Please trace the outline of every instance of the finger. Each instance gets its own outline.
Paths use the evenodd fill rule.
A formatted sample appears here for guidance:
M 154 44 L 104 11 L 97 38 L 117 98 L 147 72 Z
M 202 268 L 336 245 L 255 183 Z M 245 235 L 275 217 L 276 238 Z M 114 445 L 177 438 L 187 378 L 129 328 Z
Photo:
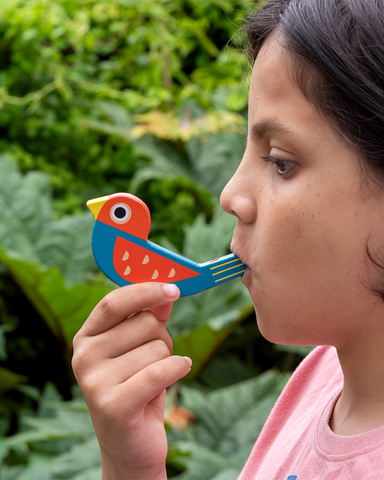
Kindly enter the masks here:
M 117 289 L 108 294 L 95 308 L 88 319 L 80 330 L 79 335 L 97 335 L 113 327 L 129 316 L 145 309 L 168 304 L 177 300 L 180 295 L 179 289 L 174 285 L 170 284 L 148 283 L 135 284 Z
M 126 403 L 125 408 L 132 414 L 138 413 L 141 410 L 155 397 L 169 386 L 184 376 L 190 371 L 192 362 L 188 357 L 170 356 L 146 367 L 128 380 L 120 385 L 120 392 L 123 396 Z M 133 395 L 128 395 L 124 392 L 128 391 L 136 393 Z
M 145 310 L 127 318 L 114 327 L 99 335 L 84 338 L 76 344 L 75 355 L 82 359 L 82 368 L 92 368 L 98 363 L 104 359 L 112 359 L 125 354 L 142 345 L 155 340 L 161 340 L 167 345 L 170 355 L 172 352 L 173 344 L 168 332 L 160 321 L 155 316 L 151 311 Z
M 147 309 L 149 310 L 154 313 L 154 314 L 161 323 L 165 326 L 170 316 L 172 309 L 173 303 L 169 303 L 164 305 L 154 307 Z
M 168 346 L 162 340 L 153 340 L 125 354 L 113 359 L 108 359 L 101 362 L 98 369 L 87 375 L 87 382 L 92 385 L 96 382 L 105 389 L 115 388 L 115 386 L 125 382 L 135 375 L 149 366 L 171 356 Z

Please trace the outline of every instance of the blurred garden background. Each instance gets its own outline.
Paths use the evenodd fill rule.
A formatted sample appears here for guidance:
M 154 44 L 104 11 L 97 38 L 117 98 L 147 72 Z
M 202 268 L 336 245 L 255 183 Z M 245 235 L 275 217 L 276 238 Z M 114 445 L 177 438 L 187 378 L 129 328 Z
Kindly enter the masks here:
M 242 50 L 242 37 L 236 34 L 246 14 L 258 3 L 230 0 L 1 0 L 0 13 L 0 480 L 101 480 L 98 444 L 83 400 L 71 370 L 72 338 L 98 301 L 115 287 L 98 270 L 92 257 L 90 241 L 94 218 L 84 205 L 88 199 L 120 191 L 135 193 L 147 203 L 152 213 L 151 240 L 201 263 L 228 253 L 235 220 L 220 210 L 219 194 L 241 160 L 245 145 L 249 69 Z M 211 290 L 176 302 L 169 325 L 176 353 L 192 357 L 193 369 L 184 381 L 169 388 L 167 396 L 166 426 L 169 438 L 168 476 L 186 480 L 234 480 L 238 475 L 287 377 L 308 350 L 268 344 L 259 334 L 251 300 L 239 279 Z

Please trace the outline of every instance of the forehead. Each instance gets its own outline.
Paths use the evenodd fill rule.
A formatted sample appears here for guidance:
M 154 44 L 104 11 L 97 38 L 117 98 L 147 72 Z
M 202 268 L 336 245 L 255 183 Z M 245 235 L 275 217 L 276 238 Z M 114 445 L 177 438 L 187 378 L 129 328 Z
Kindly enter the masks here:
M 257 57 L 252 71 L 249 101 L 249 121 L 250 127 L 255 124 L 266 123 L 271 123 L 271 119 L 278 124 L 281 130 L 285 127 L 293 133 L 298 128 L 303 129 L 312 135 L 316 133 L 320 135 L 332 134 L 332 129 L 317 112 L 315 108 L 305 97 L 293 81 L 293 64 L 289 52 L 279 44 L 275 38 L 271 38 L 262 47 Z

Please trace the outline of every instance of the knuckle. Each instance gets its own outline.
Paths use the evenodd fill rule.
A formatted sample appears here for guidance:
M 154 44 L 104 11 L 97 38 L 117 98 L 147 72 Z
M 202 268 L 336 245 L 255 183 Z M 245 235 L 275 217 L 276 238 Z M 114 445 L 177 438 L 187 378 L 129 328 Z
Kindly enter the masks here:
M 146 374 L 146 381 L 151 385 L 156 386 L 163 383 L 164 373 L 165 375 L 164 367 L 160 364 L 156 363 L 151 365 L 147 367 Z
M 150 311 L 145 309 L 142 313 L 143 317 L 142 318 L 143 325 L 145 322 L 145 328 L 149 334 L 155 335 L 159 335 L 159 330 L 160 324 L 158 320 L 155 315 Z
M 108 426 L 114 428 L 112 424 L 121 424 L 120 420 L 122 416 L 122 412 L 129 413 L 129 409 L 130 403 L 126 396 L 122 397 L 121 393 L 116 385 L 110 385 L 109 388 L 101 388 L 97 379 L 92 374 L 81 387 L 85 399 L 90 410 L 97 415 L 98 421 L 107 422 Z
M 91 372 L 87 371 L 79 380 L 79 385 L 83 394 L 86 399 L 92 399 L 92 405 L 98 404 L 103 396 L 103 391 L 109 389 L 104 389 L 100 384 L 100 380 L 99 375 L 95 372 Z
M 84 349 L 87 356 L 88 357 L 92 356 L 96 354 L 98 358 L 103 356 L 104 351 L 107 344 L 107 339 L 104 335 L 100 334 L 99 335 L 95 335 L 91 337 L 87 338 L 87 345 Z
M 148 337 L 155 339 L 157 338 L 161 339 L 168 345 L 170 350 L 172 351 L 173 345 L 172 339 L 167 331 L 159 320 L 153 312 L 146 310 L 140 313 L 143 315 L 142 319 L 142 323 Z
M 92 397 L 95 389 L 94 384 L 90 379 L 90 375 L 83 373 L 85 374 L 76 375 L 76 373 L 75 373 L 78 383 L 83 394 L 85 398 L 90 397 Z
M 81 375 L 84 371 L 88 371 L 88 368 L 95 364 L 95 361 L 99 361 L 103 356 L 106 342 L 104 337 L 101 334 L 91 337 L 74 338 L 73 345 L 72 368 L 76 376 Z
M 149 344 L 156 358 L 162 359 L 166 358 L 170 356 L 170 352 L 168 347 L 164 341 L 162 340 L 155 340 Z
M 84 350 L 81 345 L 79 345 L 74 348 L 74 350 L 71 363 L 74 374 L 77 379 L 81 376 L 83 371 L 84 371 L 85 362 L 84 361 L 86 357 Z
M 73 372 L 78 383 L 81 376 L 81 372 L 80 361 L 79 363 L 78 358 L 75 354 L 72 358 L 71 364 Z
M 79 332 L 77 332 L 73 339 L 72 344 L 74 352 L 75 351 L 77 350 L 81 342 L 81 337 Z
M 116 403 L 115 396 L 113 390 L 110 390 L 102 394 L 96 395 L 95 396 L 93 403 L 94 408 L 98 411 L 103 413 L 105 416 L 112 415 L 113 417 L 113 413 L 116 409 Z
M 107 317 L 111 315 L 116 311 L 117 307 L 114 292 L 112 292 L 107 295 L 99 302 L 98 306 L 99 314 L 103 316 L 107 316 Z

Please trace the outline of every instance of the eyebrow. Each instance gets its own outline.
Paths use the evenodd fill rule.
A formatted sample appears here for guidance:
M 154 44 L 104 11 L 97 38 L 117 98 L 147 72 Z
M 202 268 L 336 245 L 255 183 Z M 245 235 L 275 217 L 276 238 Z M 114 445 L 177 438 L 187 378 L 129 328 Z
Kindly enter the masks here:
M 294 134 L 286 128 L 284 124 L 275 119 L 269 119 L 253 125 L 250 130 L 250 137 L 253 141 L 257 141 L 263 139 L 267 134 L 278 133 L 283 134 L 287 136 L 291 136 Z

